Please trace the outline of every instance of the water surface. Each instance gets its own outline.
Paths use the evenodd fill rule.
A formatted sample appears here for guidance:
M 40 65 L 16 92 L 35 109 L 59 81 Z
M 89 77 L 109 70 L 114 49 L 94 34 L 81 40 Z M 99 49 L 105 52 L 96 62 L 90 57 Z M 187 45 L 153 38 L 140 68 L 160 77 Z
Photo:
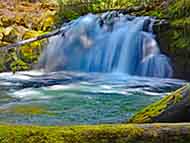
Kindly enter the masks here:
M 4 73 L 0 74 L 0 122 L 5 123 L 23 124 L 46 125 L 57 125 L 80 124 L 118 123 L 125 121 L 140 109 L 160 99 L 168 93 L 182 86 L 185 82 L 180 80 L 172 79 L 149 78 L 141 77 L 129 76 L 125 74 L 109 74 L 69 72 L 58 72 L 46 74 L 35 71 L 29 72 L 21 72 L 14 75 L 11 73 Z

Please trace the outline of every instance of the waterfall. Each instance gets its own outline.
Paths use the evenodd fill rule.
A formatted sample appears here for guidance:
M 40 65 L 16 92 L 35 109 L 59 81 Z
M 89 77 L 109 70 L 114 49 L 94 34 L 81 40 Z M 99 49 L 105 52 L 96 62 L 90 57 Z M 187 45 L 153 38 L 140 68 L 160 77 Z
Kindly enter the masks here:
M 121 14 L 117 12 L 108 12 L 101 15 L 96 15 L 90 14 L 81 17 L 75 20 L 64 26 L 68 28 L 66 32 L 49 39 L 48 47 L 44 51 L 40 60 L 39 65 L 44 68 L 44 70 L 49 72 L 53 71 L 66 70 L 72 71 L 93 72 L 109 72 L 125 73 L 131 75 L 147 76 L 156 77 L 172 77 L 172 68 L 170 64 L 170 60 L 164 55 L 160 51 L 153 32 L 152 28 L 154 20 L 149 17 L 137 17 L 126 15 Z

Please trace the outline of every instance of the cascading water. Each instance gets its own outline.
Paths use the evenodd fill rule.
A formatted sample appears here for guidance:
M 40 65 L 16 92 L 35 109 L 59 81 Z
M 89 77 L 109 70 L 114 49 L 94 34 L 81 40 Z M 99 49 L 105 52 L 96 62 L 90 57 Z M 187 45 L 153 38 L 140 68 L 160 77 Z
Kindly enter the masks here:
M 110 72 L 125 73 L 131 75 L 147 76 L 156 77 L 172 77 L 172 68 L 169 60 L 165 55 L 161 54 L 153 33 L 152 27 L 154 20 L 148 17 L 135 17 L 127 15 L 123 15 L 116 12 L 109 12 L 101 15 L 97 15 L 89 14 L 71 22 L 71 23 L 66 26 L 66 32 L 50 39 L 50 42 L 48 46 L 45 50 L 42 56 L 40 61 L 40 65 L 47 71 L 52 71 L 67 70 L 71 71 L 94 72 Z
M 10 73 L 0 73 L 0 122 L 5 124 L 50 125 L 58 125 L 99 124 L 118 123 L 125 122 L 141 109 L 154 102 L 160 99 L 168 93 L 177 89 L 186 83 L 184 81 L 166 78 L 152 78 L 155 77 L 172 77 L 172 70 L 168 58 L 160 52 L 159 48 L 155 39 L 152 28 L 154 20 L 148 17 L 136 17 L 118 14 L 116 11 L 110 13 L 106 13 L 100 16 L 90 14 L 68 23 L 62 27 L 65 32 L 50 39 L 50 43 L 42 55 L 39 66 L 50 72 L 33 71 Z M 138 77 L 141 76 L 152 76 L 151 78 L 147 77 Z M 130 75 L 139 75 L 137 76 L 127 76 Z

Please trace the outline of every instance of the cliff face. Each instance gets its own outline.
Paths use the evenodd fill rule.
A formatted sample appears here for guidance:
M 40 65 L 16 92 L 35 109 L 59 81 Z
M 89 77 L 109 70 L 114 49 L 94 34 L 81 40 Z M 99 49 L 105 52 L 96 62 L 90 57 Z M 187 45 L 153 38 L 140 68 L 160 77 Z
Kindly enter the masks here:
M 169 23 L 169 25 L 164 25 L 155 28 L 155 33 L 156 31 L 158 41 L 160 45 L 161 50 L 171 58 L 171 61 L 173 65 L 174 71 L 174 77 L 183 79 L 190 80 L 190 59 L 189 61 L 190 55 L 190 12 L 189 14 L 190 8 L 190 1 L 186 0 L 179 0 L 175 1 L 175 0 L 170 3 L 166 9 L 161 10 L 161 14 L 160 18 L 164 17 L 165 18 L 166 18 Z
M 190 80 L 190 41 L 189 36 L 190 38 L 190 32 L 189 28 L 185 26 L 182 28 L 177 28 L 173 27 L 163 26 L 162 28 L 158 29 L 156 29 L 157 37 L 157 39 L 160 45 L 161 51 L 170 57 L 171 61 L 174 71 L 174 78 L 178 78 L 188 80 Z
M 189 62 L 190 54 L 190 12 L 189 14 L 190 8 L 190 1 L 188 0 L 158 0 L 158 4 L 156 4 L 152 3 L 153 7 L 151 10 L 146 10 L 146 9 L 135 14 L 142 15 L 154 16 L 160 19 L 165 19 L 168 23 L 169 24 L 159 25 L 154 26 L 154 30 L 157 36 L 157 40 L 159 43 L 162 52 L 169 56 L 174 70 L 174 78 L 178 78 L 188 80 L 190 80 L 190 60 Z

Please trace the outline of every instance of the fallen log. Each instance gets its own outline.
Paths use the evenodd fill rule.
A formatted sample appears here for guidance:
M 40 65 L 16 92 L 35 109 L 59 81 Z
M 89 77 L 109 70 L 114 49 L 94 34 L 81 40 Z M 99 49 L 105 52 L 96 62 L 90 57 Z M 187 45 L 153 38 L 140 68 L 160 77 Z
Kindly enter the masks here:
M 183 87 L 174 92 L 173 92 L 162 99 L 146 107 L 136 114 L 130 119 L 129 119 L 128 123 L 145 123 L 164 122 L 190 122 L 190 85 L 188 84 Z
M 72 126 L 32 126 L 10 125 L 0 125 L 0 142 L 17 143 L 23 142 L 28 143 L 40 143 L 44 142 L 49 143 L 53 143 L 57 142 L 64 143 L 189 143 L 190 137 L 190 123 L 182 123 L 180 124 L 142 124 L 138 125 L 132 124 L 123 125 L 125 124 L 109 125 L 94 125 Z
M 64 33 L 65 32 L 67 28 L 66 27 L 62 27 L 64 28 L 61 28 L 57 30 L 50 32 L 46 34 L 45 34 L 32 38 L 17 42 L 6 46 L 0 47 L 0 50 L 9 50 L 16 47 L 23 46 L 23 45 L 31 43 L 37 41 L 49 38 L 53 36 L 55 36 L 61 33 Z

